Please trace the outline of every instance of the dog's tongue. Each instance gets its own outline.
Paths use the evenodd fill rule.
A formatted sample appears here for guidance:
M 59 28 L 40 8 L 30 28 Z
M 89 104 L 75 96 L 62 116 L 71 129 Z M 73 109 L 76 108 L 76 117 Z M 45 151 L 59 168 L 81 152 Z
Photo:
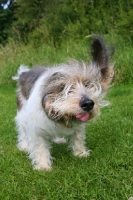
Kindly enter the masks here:
M 80 114 L 76 115 L 76 118 L 83 122 L 87 122 L 85 121 L 89 120 L 90 114 L 88 113 L 84 113 L 86 114 Z

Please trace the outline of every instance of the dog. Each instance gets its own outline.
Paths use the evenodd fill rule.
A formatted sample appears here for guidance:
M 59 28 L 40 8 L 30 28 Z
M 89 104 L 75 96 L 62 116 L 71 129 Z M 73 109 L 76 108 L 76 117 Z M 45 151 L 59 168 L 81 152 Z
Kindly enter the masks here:
M 101 36 L 93 36 L 93 41 L 91 45 L 91 51 L 92 59 L 89 65 L 82 61 L 70 60 L 65 64 L 61 64 L 54 67 L 37 67 L 30 69 L 23 65 L 21 65 L 16 76 L 12 78 L 17 81 L 18 86 L 17 93 L 17 113 L 15 120 L 18 133 L 18 149 L 27 152 L 34 168 L 40 170 L 51 170 L 53 161 L 53 159 L 50 153 L 52 142 L 62 143 L 66 142 L 66 138 L 69 137 L 69 147 L 75 156 L 84 157 L 90 156 L 85 144 L 85 124 L 100 115 L 100 108 L 108 105 L 108 102 L 104 100 L 106 94 L 114 74 L 113 65 L 110 60 L 111 55 Z

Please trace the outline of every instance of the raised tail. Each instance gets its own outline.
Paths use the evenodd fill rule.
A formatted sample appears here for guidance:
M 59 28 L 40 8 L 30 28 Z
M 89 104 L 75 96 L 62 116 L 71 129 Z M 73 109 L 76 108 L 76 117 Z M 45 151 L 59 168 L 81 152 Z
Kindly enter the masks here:
M 21 74 L 30 70 L 28 67 L 23 64 L 21 65 L 20 66 L 18 70 L 16 75 L 12 77 L 13 80 L 18 81 L 19 79 Z

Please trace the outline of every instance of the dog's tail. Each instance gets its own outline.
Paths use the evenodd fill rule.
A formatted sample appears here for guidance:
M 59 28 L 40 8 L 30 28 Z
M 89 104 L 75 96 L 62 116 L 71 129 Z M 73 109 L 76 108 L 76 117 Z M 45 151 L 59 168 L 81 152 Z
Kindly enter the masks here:
M 13 80 L 18 81 L 19 79 L 21 74 L 30 70 L 28 67 L 23 64 L 21 65 L 20 66 L 18 70 L 16 75 L 12 77 Z

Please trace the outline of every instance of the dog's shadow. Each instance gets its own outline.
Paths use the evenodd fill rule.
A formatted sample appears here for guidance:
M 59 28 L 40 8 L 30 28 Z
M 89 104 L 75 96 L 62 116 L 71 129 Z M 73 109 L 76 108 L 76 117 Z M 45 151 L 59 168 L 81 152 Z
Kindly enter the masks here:
M 79 158 L 78 156 L 74 156 L 72 152 L 68 147 L 68 143 L 62 144 L 58 144 L 54 143 L 52 148 L 51 151 L 51 156 L 55 158 L 54 159 L 53 167 L 57 169 L 57 171 L 60 170 L 64 170 L 69 169 L 73 170 L 78 168 L 75 166 L 80 166 L 79 169 L 80 171 L 81 167 L 83 170 L 85 166 L 86 167 L 87 164 L 88 166 L 89 158 L 90 157 L 85 157 Z M 84 159 L 84 163 L 83 161 Z
M 62 160 L 63 157 L 70 157 L 71 151 L 70 149 L 69 151 L 68 144 L 67 143 L 63 144 L 59 144 L 53 143 L 51 151 L 52 158 L 53 156 L 56 160 L 57 158 Z

